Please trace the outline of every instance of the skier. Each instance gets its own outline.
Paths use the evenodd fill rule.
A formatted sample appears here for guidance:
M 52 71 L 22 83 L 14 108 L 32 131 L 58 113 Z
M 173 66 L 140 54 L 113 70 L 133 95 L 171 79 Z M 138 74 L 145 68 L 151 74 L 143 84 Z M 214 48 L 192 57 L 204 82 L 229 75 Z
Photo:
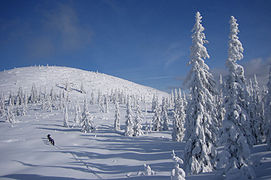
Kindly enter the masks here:
M 52 138 L 51 137 L 49 133 L 47 136 L 47 137 L 50 143 L 54 146 L 55 142 L 54 144 L 54 139 Z

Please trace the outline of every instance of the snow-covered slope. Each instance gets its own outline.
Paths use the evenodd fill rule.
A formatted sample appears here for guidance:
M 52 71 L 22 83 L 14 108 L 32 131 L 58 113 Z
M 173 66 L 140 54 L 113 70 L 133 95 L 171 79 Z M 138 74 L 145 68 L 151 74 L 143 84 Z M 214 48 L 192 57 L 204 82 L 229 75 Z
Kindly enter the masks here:
M 34 83 L 38 90 L 45 91 L 45 88 L 49 92 L 53 86 L 54 90 L 60 90 L 64 88 L 67 82 L 70 86 L 70 95 L 74 97 L 85 97 L 85 95 L 79 92 L 82 83 L 88 97 L 92 91 L 97 94 L 99 90 L 102 94 L 110 94 L 112 90 L 119 90 L 131 95 L 145 96 L 147 101 L 151 100 L 152 96 L 155 94 L 158 96 L 167 96 L 168 94 L 164 92 L 148 87 L 131 82 L 127 80 L 122 79 L 101 73 L 87 71 L 73 68 L 53 66 L 38 66 L 36 67 L 29 67 L 17 68 L 10 70 L 0 72 L 0 91 L 6 95 L 7 95 L 11 92 L 13 93 L 17 93 L 19 87 L 22 87 L 24 91 L 29 92 Z

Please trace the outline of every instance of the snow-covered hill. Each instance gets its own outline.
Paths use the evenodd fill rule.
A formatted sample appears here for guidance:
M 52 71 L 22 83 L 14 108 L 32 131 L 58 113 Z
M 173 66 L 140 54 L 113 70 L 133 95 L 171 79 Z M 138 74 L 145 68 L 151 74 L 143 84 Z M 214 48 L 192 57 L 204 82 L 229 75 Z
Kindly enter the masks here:
M 23 88 L 24 91 L 29 93 L 34 83 L 38 90 L 45 91 L 49 92 L 53 87 L 55 90 L 59 89 L 59 90 L 63 89 L 68 82 L 71 91 L 69 92 L 72 97 L 81 98 L 79 97 L 85 98 L 85 94 L 80 93 L 81 82 L 86 92 L 86 96 L 89 96 L 92 91 L 95 95 L 99 91 L 103 94 L 110 94 L 112 90 L 119 90 L 124 92 L 127 94 L 139 96 L 139 97 L 144 96 L 146 100 L 150 101 L 153 95 L 162 96 L 168 96 L 168 94 L 164 92 L 148 87 L 131 82 L 127 80 L 122 79 L 101 73 L 88 71 L 72 68 L 67 67 L 49 66 L 37 66 L 33 67 L 29 67 L 17 68 L 10 70 L 0 72 L 0 92 L 4 93 L 6 96 L 10 93 L 17 93 L 19 87 Z

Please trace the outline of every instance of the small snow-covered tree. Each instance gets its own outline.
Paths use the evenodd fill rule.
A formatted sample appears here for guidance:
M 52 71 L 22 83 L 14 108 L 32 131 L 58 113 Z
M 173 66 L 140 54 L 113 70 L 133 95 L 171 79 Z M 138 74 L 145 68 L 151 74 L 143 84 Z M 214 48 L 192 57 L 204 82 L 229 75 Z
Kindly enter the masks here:
M 69 127 L 68 118 L 68 105 L 66 104 L 64 111 L 64 119 L 63 126 L 65 127 Z
M 75 109 L 74 107 L 75 111 L 74 123 L 76 126 L 80 126 L 80 120 L 81 122 L 80 113 L 80 107 L 78 103 L 75 105 Z
M 144 165 L 144 175 L 146 176 L 150 176 L 155 175 L 155 173 L 151 168 L 149 165 L 145 164 Z
M 35 84 L 33 84 L 31 89 L 31 93 L 29 98 L 29 102 L 33 103 L 37 103 L 38 99 L 38 94 Z
M 5 114 L 5 103 L 4 96 L 5 95 L 1 94 L 0 101 L 0 116 L 4 116 Z
M 134 123 L 132 113 L 130 102 L 129 96 L 127 99 L 126 112 L 126 123 L 125 136 L 133 136 L 134 134 Z
M 156 107 L 157 105 L 158 107 L 158 97 L 155 95 L 153 95 L 152 102 L 152 111 L 153 113 Z
M 207 51 L 204 45 L 207 41 L 205 39 L 205 35 L 203 32 L 204 28 L 201 24 L 202 18 L 198 11 L 195 18 L 196 22 L 193 29 L 191 51 L 189 64 L 193 65 L 187 77 L 186 82 L 187 83 L 191 93 L 191 100 L 188 106 L 186 120 L 186 136 L 188 140 L 185 149 L 184 153 L 185 169 L 187 173 L 192 174 L 197 174 L 201 172 L 208 172 L 213 171 L 215 166 L 216 150 L 215 146 L 216 138 L 216 129 L 215 125 L 216 117 L 214 100 L 214 96 L 216 93 L 215 86 L 215 82 L 212 75 L 209 71 L 209 67 L 204 63 L 204 59 L 209 58 Z
M 268 92 L 265 97 L 265 104 L 264 108 L 265 108 L 264 114 L 265 120 L 265 124 L 266 130 L 265 128 L 266 138 L 267 145 L 269 150 L 271 150 L 271 65 L 270 67 L 269 76 L 269 80 L 267 84 Z
M 167 126 L 169 126 L 168 111 L 168 106 L 166 98 L 163 98 L 162 103 L 162 109 L 161 114 L 162 118 L 161 116 L 162 124 L 162 130 L 166 131 L 170 128 Z
M 120 118 L 119 105 L 117 101 L 115 103 L 115 116 L 114 127 L 115 131 L 119 131 L 120 129 Z
M 6 121 L 7 121 L 12 124 L 16 122 L 15 117 L 13 111 L 13 106 L 9 106 L 7 107 L 6 116 Z
M 248 144 L 247 131 L 243 128 L 248 128 L 247 113 L 245 107 L 245 97 L 244 93 L 245 89 L 245 80 L 243 67 L 237 64 L 236 61 L 243 59 L 243 48 L 241 43 L 238 38 L 238 25 L 235 18 L 231 15 L 230 26 L 229 45 L 228 54 L 228 58 L 226 64 L 229 71 L 229 74 L 226 81 L 225 92 L 226 90 L 225 108 L 226 112 L 224 120 L 222 126 L 222 135 L 221 140 L 224 145 L 224 149 L 220 155 L 219 162 L 219 167 L 223 168 L 223 172 L 228 178 L 232 178 L 234 176 L 245 176 L 244 178 L 251 179 L 256 176 L 248 161 L 250 156 L 250 149 Z
M 65 86 L 65 90 L 69 92 L 70 90 L 71 92 L 70 83 L 67 81 L 66 81 Z
M 80 91 L 81 93 L 86 94 L 85 88 L 84 87 L 83 82 L 81 82 Z
M 173 118 L 174 116 L 173 122 L 172 139 L 174 141 L 176 141 L 181 142 L 183 139 L 185 134 L 185 130 L 184 126 L 185 122 L 185 114 L 184 103 L 184 99 L 181 99 L 180 104 L 179 102 L 179 107 L 174 110 L 173 113 Z
M 253 135 L 255 140 L 255 144 L 258 144 L 263 142 L 264 138 L 264 104 L 261 97 L 257 79 L 256 75 L 254 75 L 254 79 L 250 81 L 251 83 L 250 98 L 250 102 L 249 106 L 251 122 L 252 131 L 252 135 Z
M 174 149 L 172 152 L 172 156 L 174 163 L 174 168 L 171 173 L 171 180 L 185 180 L 185 175 L 186 177 L 185 171 L 179 166 L 183 164 L 183 160 L 175 155 Z
M 87 100 L 84 100 L 84 109 L 82 115 L 81 127 L 81 131 L 85 133 L 94 132 L 96 130 L 93 120 L 94 119 L 93 114 L 92 116 L 88 110 L 87 104 Z
M 103 103 L 104 111 L 102 112 L 107 113 L 108 113 L 108 112 L 109 106 L 108 108 L 109 104 L 108 106 L 109 101 L 108 103 L 108 98 L 105 94 L 104 96 L 104 105 Z
M 161 116 L 160 116 L 161 114 L 160 109 L 157 103 L 156 106 L 154 109 L 154 114 L 152 124 L 153 131 L 160 131 L 162 129 L 161 122 Z
M 93 91 L 92 93 L 91 91 L 90 104 L 94 104 L 95 100 Z
M 142 130 L 142 114 L 139 104 L 137 104 L 135 116 L 134 132 L 134 136 L 140 136 L 144 134 Z

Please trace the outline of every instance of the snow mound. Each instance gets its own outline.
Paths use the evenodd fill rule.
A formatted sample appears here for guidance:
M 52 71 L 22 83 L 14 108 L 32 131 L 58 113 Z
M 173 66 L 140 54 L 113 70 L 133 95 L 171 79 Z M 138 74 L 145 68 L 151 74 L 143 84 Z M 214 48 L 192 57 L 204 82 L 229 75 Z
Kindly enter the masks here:
M 144 96 L 149 102 L 154 94 L 159 97 L 168 96 L 168 94 L 164 92 L 148 87 L 131 82 L 130 81 L 115 77 L 101 73 L 82 70 L 74 68 L 54 66 L 36 66 L 32 67 L 27 67 L 17 68 L 0 72 L 0 92 L 7 96 L 11 93 L 17 93 L 19 87 L 21 87 L 24 91 L 29 93 L 34 83 L 38 90 L 45 91 L 49 92 L 53 87 L 55 91 L 56 90 L 65 89 L 67 83 L 69 85 L 70 93 L 71 97 L 82 98 L 89 97 L 92 92 L 96 95 L 99 91 L 102 94 L 109 94 L 113 91 L 117 90 L 126 94 L 138 96 Z M 82 93 L 80 92 L 82 84 L 86 93 Z

